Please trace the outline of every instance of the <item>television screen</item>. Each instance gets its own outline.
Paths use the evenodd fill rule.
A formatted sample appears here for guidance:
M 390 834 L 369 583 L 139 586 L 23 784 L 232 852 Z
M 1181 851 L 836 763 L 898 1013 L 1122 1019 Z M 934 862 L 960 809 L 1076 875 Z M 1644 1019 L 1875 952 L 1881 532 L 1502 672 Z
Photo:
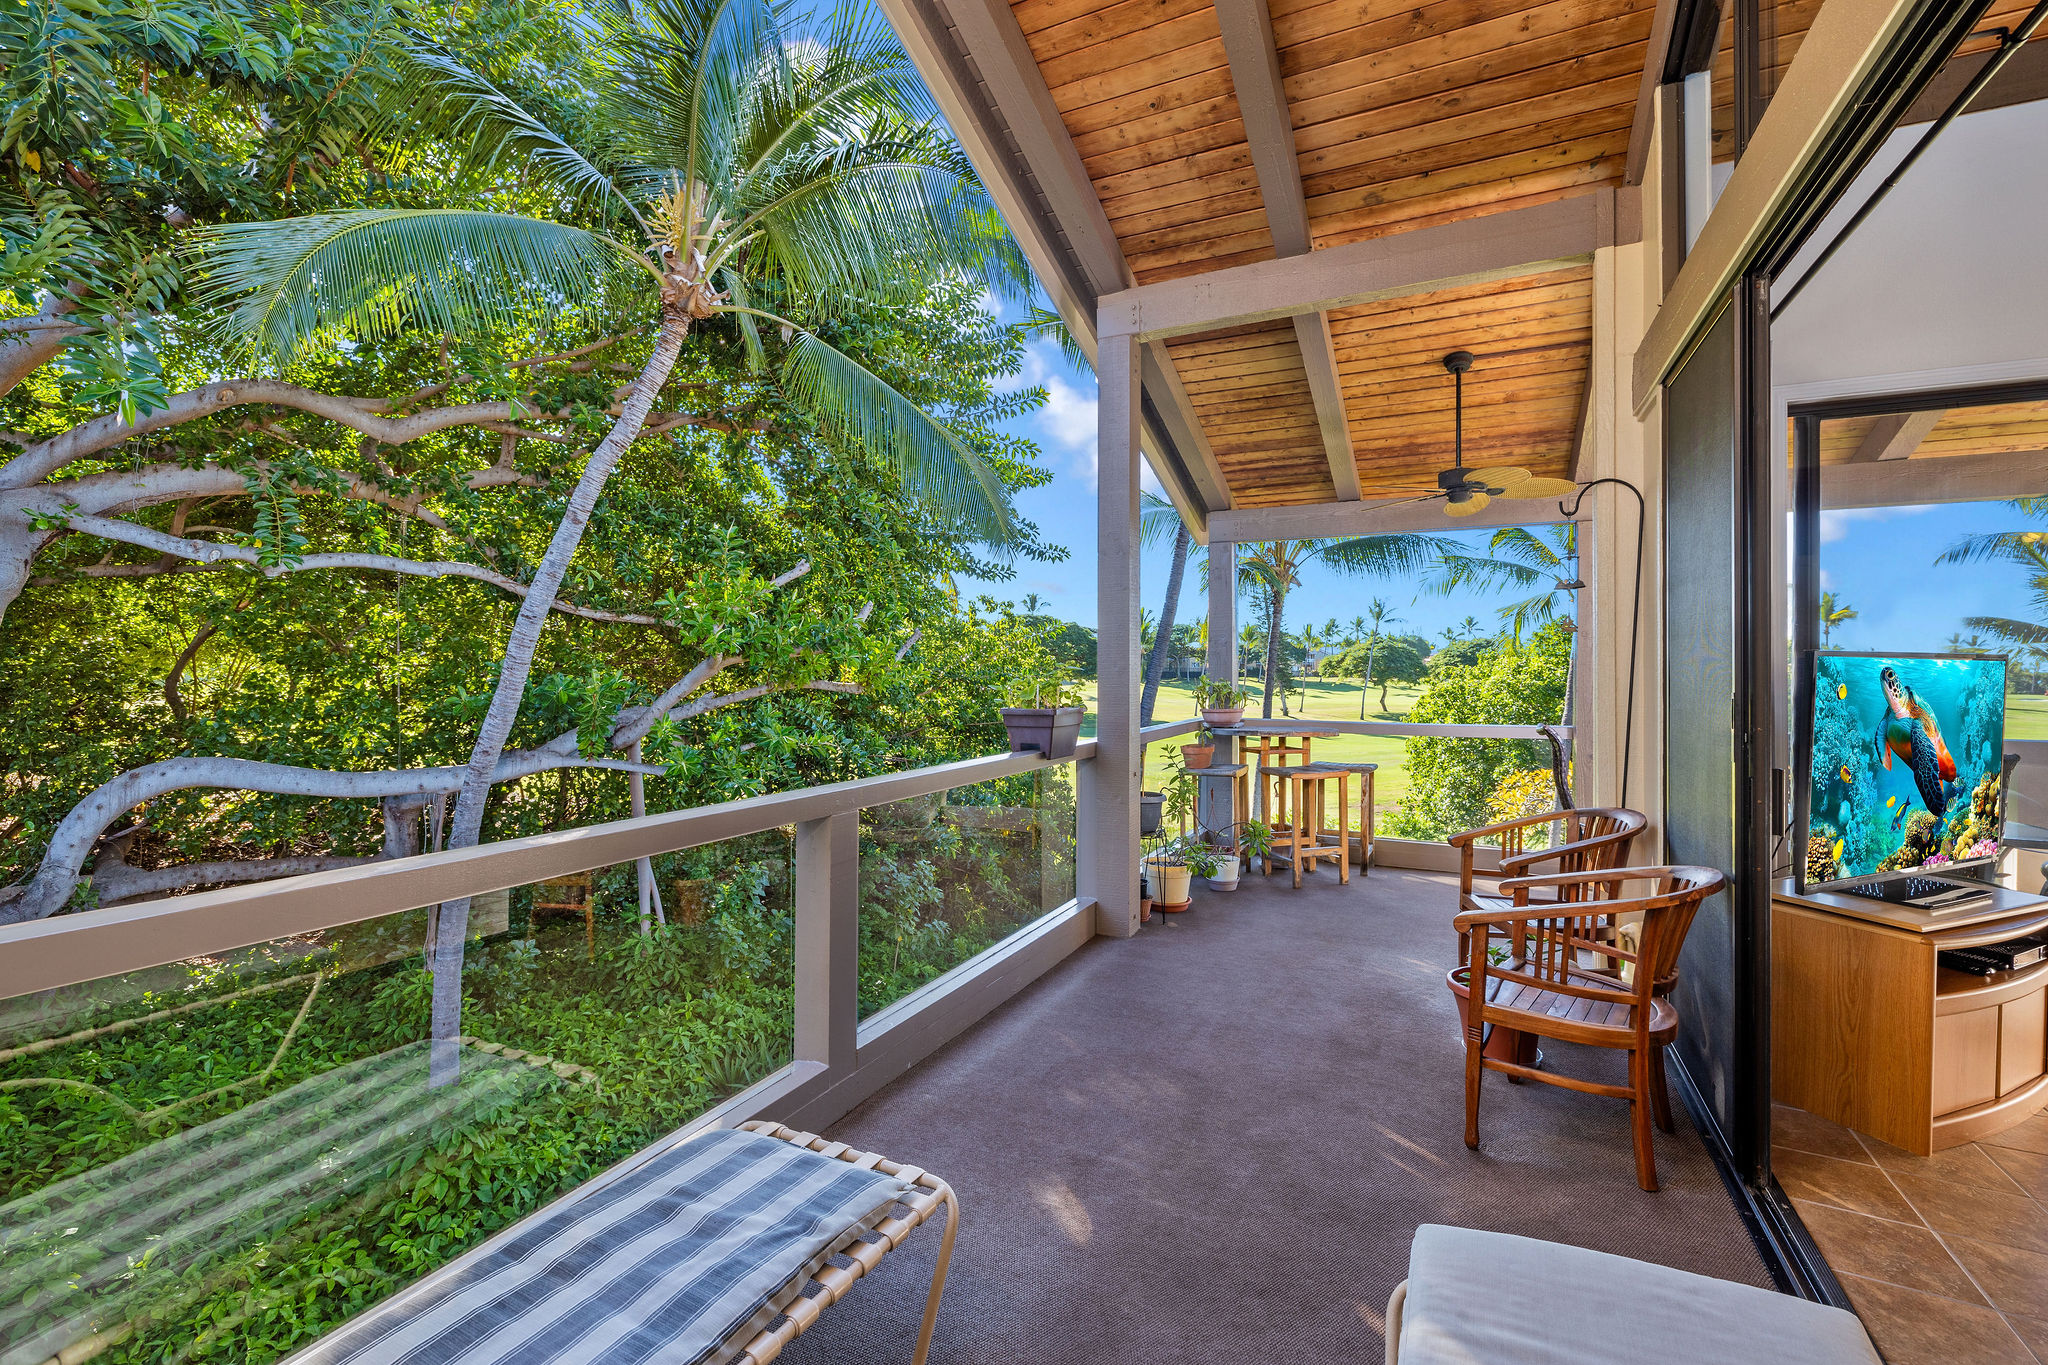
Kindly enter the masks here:
M 1996 657 L 1888 655 L 1825 652 L 1815 655 L 1806 790 L 1806 850 L 1801 881 L 1807 886 L 1948 869 L 1997 856 L 2007 661 Z

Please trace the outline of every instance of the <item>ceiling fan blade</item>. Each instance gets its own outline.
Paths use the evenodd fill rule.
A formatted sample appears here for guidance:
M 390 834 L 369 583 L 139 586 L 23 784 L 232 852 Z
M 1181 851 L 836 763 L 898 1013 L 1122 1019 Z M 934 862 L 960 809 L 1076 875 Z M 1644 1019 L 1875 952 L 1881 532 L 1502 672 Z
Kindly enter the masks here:
M 1464 501 L 1447 503 L 1446 514 L 1455 517 L 1469 517 L 1482 511 L 1490 504 L 1491 498 L 1486 492 L 1474 492 Z
M 1567 497 L 1577 490 L 1578 485 L 1570 479 L 1545 477 L 1532 477 L 1502 489 L 1501 495 L 1512 499 L 1542 499 Z
M 1468 472 L 1467 477 L 1470 482 L 1494 488 L 1507 488 L 1532 477 L 1531 471 L 1520 467 L 1499 467 L 1487 469 L 1476 469 Z

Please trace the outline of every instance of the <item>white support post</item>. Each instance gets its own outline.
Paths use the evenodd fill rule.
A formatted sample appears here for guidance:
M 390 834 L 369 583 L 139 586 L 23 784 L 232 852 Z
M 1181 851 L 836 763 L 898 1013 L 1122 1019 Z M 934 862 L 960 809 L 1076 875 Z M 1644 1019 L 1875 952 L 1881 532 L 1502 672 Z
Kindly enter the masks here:
M 795 984 L 794 1059 L 822 1063 L 830 1070 L 850 1073 L 857 1063 L 859 859 L 859 814 L 855 810 L 799 823 L 796 827 L 794 876 Z
M 1097 755 L 1091 791 L 1093 809 L 1082 811 L 1093 831 L 1091 894 L 1096 898 L 1098 933 L 1127 938 L 1138 928 L 1139 790 L 1143 751 L 1139 738 L 1139 455 L 1142 350 L 1134 336 L 1104 338 L 1098 350 L 1098 602 Z
M 1208 676 L 1213 680 L 1235 686 L 1239 678 L 1235 580 L 1236 544 L 1212 538 L 1208 547 L 1208 641 L 1205 665 Z M 1237 761 L 1236 741 L 1227 737 L 1218 739 L 1218 753 L 1212 761 L 1228 765 Z

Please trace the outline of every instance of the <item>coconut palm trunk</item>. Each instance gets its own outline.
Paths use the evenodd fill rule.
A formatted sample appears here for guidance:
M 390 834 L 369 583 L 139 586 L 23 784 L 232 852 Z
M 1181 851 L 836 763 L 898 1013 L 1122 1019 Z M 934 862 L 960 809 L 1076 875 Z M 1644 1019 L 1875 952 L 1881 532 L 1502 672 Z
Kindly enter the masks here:
M 1367 664 L 1361 687 L 1361 702 L 1359 718 L 1362 722 L 1365 718 L 1367 694 L 1372 685 L 1373 673 L 1377 649 L 1378 637 L 1377 630 L 1369 647 Z
M 619 419 L 590 455 L 535 574 L 506 643 L 493 696 L 473 749 L 452 819 L 448 848 L 471 848 L 480 841 L 483 816 L 494 772 L 515 725 L 543 627 L 611 472 L 642 429 L 688 335 L 691 317 L 680 298 L 664 301 L 662 322 L 653 352 L 623 404 Z M 460 1031 L 462 965 L 467 934 L 468 897 L 441 906 L 433 955 L 430 1085 L 446 1084 L 459 1074 L 455 1040 Z
M 1275 587 L 1271 591 L 1262 683 L 1262 717 L 1270 720 L 1278 681 L 1278 666 L 1282 616 L 1286 592 L 1283 587 Z
M 1141 703 L 1141 726 L 1151 724 L 1161 682 L 1166 655 L 1169 649 L 1191 538 L 1188 528 L 1182 523 L 1177 531 L 1162 611 L 1148 665 Z

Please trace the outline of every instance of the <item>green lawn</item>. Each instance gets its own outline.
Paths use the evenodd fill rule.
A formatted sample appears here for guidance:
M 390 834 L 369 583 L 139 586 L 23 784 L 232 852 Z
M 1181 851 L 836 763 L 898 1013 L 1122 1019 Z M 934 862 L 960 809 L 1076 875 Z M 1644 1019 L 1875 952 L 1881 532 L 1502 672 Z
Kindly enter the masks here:
M 2009 695 L 2007 699 L 2006 738 L 2016 740 L 2048 740 L 2048 697 L 2036 695 Z
M 1398 738 L 1344 735 L 1315 743 L 1314 756 L 1319 759 L 1375 763 L 1375 807 L 1381 816 L 1407 792 L 1406 741 Z M 1354 682 L 1308 680 L 1304 707 L 1300 691 L 1290 693 L 1288 703 L 1295 717 L 1355 721 L 1360 719 L 1360 686 Z M 1197 716 L 1198 712 L 1187 684 L 1163 683 L 1153 716 L 1154 724 Z M 1387 689 L 1388 710 L 1379 710 L 1380 688 L 1373 687 L 1366 698 L 1365 720 L 1402 720 L 1417 698 L 1418 689 L 1396 685 Z M 1144 787 L 1159 791 L 1176 745 L 1188 741 L 1178 738 L 1167 743 L 1147 746 Z M 1084 704 L 1090 709 L 1082 733 L 1093 735 L 1095 695 L 1093 682 L 1085 683 Z M 1243 684 L 1255 694 L 1247 708 L 1247 719 L 1259 718 L 1258 679 L 1246 678 Z M 1273 719 L 1282 719 L 1277 697 Z M 2044 724 L 2048 724 L 2048 711 L 2044 711 Z M 1354 794 L 1354 823 L 1357 798 Z

